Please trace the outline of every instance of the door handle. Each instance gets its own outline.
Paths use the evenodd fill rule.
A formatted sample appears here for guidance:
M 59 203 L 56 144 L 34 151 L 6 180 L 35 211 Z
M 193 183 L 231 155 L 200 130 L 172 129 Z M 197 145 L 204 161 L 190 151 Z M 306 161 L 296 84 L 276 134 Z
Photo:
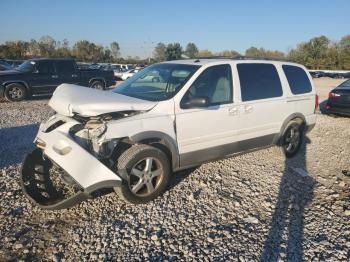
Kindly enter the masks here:
M 244 106 L 244 109 L 245 113 L 251 113 L 253 110 L 253 106 L 249 105 L 245 105 L 247 106 Z
M 240 110 L 236 107 L 232 107 L 231 109 L 230 107 L 228 111 L 230 116 L 233 116 L 238 115 L 239 111 Z
M 72 74 L 73 79 L 74 78 L 78 77 L 78 75 L 76 74 Z
M 52 78 L 56 78 L 54 79 L 58 78 L 58 75 L 52 75 Z

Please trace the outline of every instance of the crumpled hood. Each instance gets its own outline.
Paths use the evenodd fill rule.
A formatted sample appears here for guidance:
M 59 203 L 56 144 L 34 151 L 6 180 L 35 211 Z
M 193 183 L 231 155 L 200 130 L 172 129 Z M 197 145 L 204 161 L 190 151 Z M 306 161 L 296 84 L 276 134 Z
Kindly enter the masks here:
M 155 106 L 157 102 L 148 101 L 134 98 L 109 91 L 103 91 L 71 84 L 62 84 L 58 86 L 49 102 L 49 106 L 61 115 L 72 116 L 76 113 L 82 116 L 95 116 L 107 113 L 132 110 L 139 111 L 144 111 L 149 110 Z

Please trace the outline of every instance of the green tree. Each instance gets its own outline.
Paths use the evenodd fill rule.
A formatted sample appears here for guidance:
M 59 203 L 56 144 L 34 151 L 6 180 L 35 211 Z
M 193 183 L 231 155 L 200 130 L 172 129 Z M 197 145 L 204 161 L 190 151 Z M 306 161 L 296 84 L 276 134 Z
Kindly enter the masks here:
M 245 52 L 245 56 L 252 57 L 261 57 L 263 56 L 261 52 L 262 51 L 255 47 L 252 47 L 248 48 Z
M 290 51 L 289 56 L 290 60 L 300 63 L 304 65 L 309 68 L 316 69 L 322 69 L 327 67 L 327 56 L 331 42 L 327 37 L 323 36 L 319 36 L 311 39 L 307 42 L 301 43 L 298 45 L 296 49 Z M 328 65 L 328 67 L 334 68 L 335 65 L 332 66 Z
M 62 42 L 58 41 L 57 42 L 57 47 L 55 52 L 55 56 L 58 57 L 71 57 L 72 55 L 70 47 L 69 48 L 69 43 L 67 39 L 64 39 Z
M 26 51 L 28 47 L 28 42 L 20 41 L 8 41 L 4 44 L 0 45 L 0 57 L 4 58 L 13 59 L 21 59 L 25 57 L 26 55 Z
M 339 63 L 341 68 L 346 70 L 350 70 L 350 35 L 345 35 L 347 36 L 342 37 L 339 43 Z
M 171 43 L 173 44 L 168 44 L 166 48 L 166 60 L 175 60 L 180 59 L 183 51 L 181 45 L 178 43 Z
M 234 50 L 225 50 L 221 52 L 220 51 L 217 55 L 219 56 L 230 57 L 235 57 L 240 56 L 240 53 Z
M 159 62 L 167 60 L 166 59 L 166 50 L 167 48 L 165 44 L 160 42 L 161 43 L 158 43 L 154 49 L 153 53 L 153 57 L 155 61 Z
M 200 50 L 198 53 L 198 57 L 209 57 L 213 56 L 213 53 L 209 50 L 205 49 L 207 50 Z
M 190 58 L 195 58 L 198 54 L 198 50 L 197 46 L 193 43 L 188 43 L 185 50 L 185 55 L 189 57 Z
M 282 52 L 275 50 L 267 50 L 263 48 L 250 47 L 245 51 L 245 55 L 249 57 L 266 58 L 278 59 L 282 59 L 285 58 L 285 54 Z
M 114 41 L 114 43 L 113 41 L 110 45 L 110 48 L 111 54 L 114 60 L 117 60 L 119 58 L 120 54 L 120 47 L 118 43 Z
M 102 46 L 98 45 L 95 44 L 86 40 L 77 41 L 73 48 L 73 52 L 75 57 L 80 61 L 89 62 L 100 62 L 104 61 L 105 57 L 104 49 Z
M 56 52 L 56 41 L 50 36 L 44 36 L 39 39 L 38 46 L 40 51 L 40 55 L 43 57 L 54 57 Z

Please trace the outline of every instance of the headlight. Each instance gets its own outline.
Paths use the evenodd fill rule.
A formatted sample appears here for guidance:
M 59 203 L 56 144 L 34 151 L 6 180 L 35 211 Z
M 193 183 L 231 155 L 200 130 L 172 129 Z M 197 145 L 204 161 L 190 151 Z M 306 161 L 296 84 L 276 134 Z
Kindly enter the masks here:
M 106 124 L 102 121 L 98 119 L 91 119 L 93 120 L 89 120 L 85 125 L 85 128 L 88 129 L 90 139 L 92 137 L 99 137 L 103 134 L 104 134 L 107 129 L 107 128 Z

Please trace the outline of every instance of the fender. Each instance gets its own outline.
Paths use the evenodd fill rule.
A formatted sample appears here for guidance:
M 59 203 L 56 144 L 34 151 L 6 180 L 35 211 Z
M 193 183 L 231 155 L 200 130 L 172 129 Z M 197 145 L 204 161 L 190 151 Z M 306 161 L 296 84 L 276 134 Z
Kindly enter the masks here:
M 30 87 L 28 83 L 22 80 L 8 80 L 10 81 L 3 82 L 2 84 L 6 89 L 6 87 L 8 84 L 19 83 L 24 85 L 28 92 L 30 92 Z
M 298 118 L 302 119 L 303 123 L 307 123 L 306 122 L 305 116 L 301 113 L 297 112 L 288 116 L 284 121 L 281 127 L 280 131 L 275 137 L 273 141 L 274 144 L 279 144 L 281 138 L 285 129 L 289 122 L 293 120 L 294 119 Z
M 179 166 L 179 154 L 176 141 L 171 137 L 169 135 L 162 132 L 156 131 L 146 131 L 134 135 L 130 137 L 130 140 L 135 143 L 148 139 L 158 139 L 164 141 L 165 146 L 170 150 L 172 159 L 172 164 L 173 170 L 176 170 Z

